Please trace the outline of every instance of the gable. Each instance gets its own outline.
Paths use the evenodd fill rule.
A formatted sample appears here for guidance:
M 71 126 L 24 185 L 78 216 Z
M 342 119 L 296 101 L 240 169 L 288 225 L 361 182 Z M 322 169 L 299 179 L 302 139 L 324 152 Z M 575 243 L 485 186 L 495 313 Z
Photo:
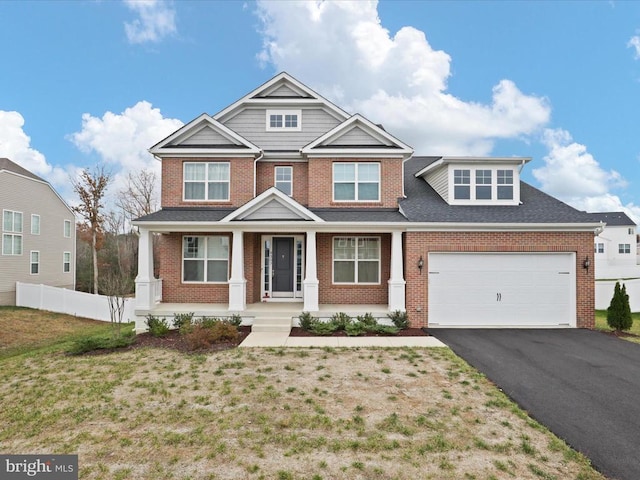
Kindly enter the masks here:
M 324 222 L 321 218 L 293 199 L 274 187 L 272 187 L 267 190 L 222 219 L 221 222 L 240 221 L 305 221 Z
M 231 140 L 215 130 L 211 126 L 207 125 L 199 130 L 183 138 L 173 141 L 168 145 L 172 146 L 185 145 L 220 146 L 241 146 L 240 142 L 236 140 Z
M 261 92 L 253 97 L 254 98 L 311 98 L 311 96 L 300 89 L 294 88 L 293 85 L 283 80 L 281 82 L 275 85 L 270 89 Z
M 392 146 L 390 141 L 383 141 L 379 138 L 377 138 L 367 132 L 360 126 L 356 126 L 339 137 L 325 143 L 324 146 L 333 146 L 337 147 L 342 146 Z

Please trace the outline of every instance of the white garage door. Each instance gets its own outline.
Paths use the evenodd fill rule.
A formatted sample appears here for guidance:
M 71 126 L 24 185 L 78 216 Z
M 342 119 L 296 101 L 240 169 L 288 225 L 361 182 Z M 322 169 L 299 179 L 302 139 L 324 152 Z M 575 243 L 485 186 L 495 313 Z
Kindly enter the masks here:
M 576 327 L 575 253 L 539 253 L 522 254 L 492 253 L 429 253 L 429 275 L 428 306 L 430 327 Z

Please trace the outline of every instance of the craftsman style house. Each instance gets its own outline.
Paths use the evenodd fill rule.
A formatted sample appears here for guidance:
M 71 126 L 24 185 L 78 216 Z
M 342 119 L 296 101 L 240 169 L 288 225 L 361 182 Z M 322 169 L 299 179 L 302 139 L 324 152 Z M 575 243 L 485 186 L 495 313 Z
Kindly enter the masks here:
M 140 232 L 139 269 L 136 284 L 137 315 L 190 311 L 210 315 L 238 313 L 250 323 L 258 318 L 259 307 L 292 312 L 376 311 L 379 317 L 390 311 L 405 309 L 413 326 L 453 326 L 592 327 L 594 319 L 593 238 L 600 222 L 520 181 L 520 173 L 530 158 L 421 157 L 381 126 L 358 114 L 350 114 L 283 72 L 213 116 L 204 113 L 149 149 L 162 164 L 162 210 L 134 221 Z M 154 278 L 152 237 L 160 237 L 160 278 Z
M 48 182 L 6 158 L 0 158 L 0 209 L 2 213 L 2 242 L 0 260 L 0 305 L 16 305 L 16 282 L 43 284 L 71 289 L 75 289 L 75 217 L 72 211 Z

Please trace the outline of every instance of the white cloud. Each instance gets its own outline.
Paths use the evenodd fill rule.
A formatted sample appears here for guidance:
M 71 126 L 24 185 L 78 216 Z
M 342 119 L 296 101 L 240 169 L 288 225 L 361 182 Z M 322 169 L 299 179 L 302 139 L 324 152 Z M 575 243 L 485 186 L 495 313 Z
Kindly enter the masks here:
M 628 48 L 633 48 L 635 51 L 635 57 L 636 59 L 640 59 L 640 36 L 637 35 L 632 37 L 629 41 L 627 45 Z
M 163 0 L 124 0 L 125 5 L 140 17 L 130 22 L 125 22 L 125 32 L 130 43 L 158 42 L 166 36 L 177 33 L 176 20 L 176 11 L 169 3 Z
M 259 1 L 257 13 L 262 22 L 263 48 L 258 57 L 263 64 L 271 64 L 278 70 L 287 71 L 351 112 L 360 112 L 375 122 L 384 124 L 385 128 L 415 148 L 418 154 L 447 154 L 488 155 L 497 139 L 527 136 L 537 131 L 549 121 L 551 107 L 545 98 L 523 94 L 511 80 L 502 80 L 494 87 L 492 101 L 486 104 L 465 101 L 446 91 L 450 73 L 451 58 L 446 52 L 433 49 L 423 32 L 412 27 L 402 27 L 394 36 L 380 24 L 376 1 L 340 2 L 275 2 Z

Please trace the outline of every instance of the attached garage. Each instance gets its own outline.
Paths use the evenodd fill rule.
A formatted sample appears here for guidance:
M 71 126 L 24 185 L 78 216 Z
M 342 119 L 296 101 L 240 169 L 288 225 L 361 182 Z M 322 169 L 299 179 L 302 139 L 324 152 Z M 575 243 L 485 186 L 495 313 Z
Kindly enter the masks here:
M 428 253 L 428 322 L 430 327 L 502 327 L 506 328 L 521 327 L 527 328 L 544 327 L 576 327 L 576 266 L 575 253 L 472 253 L 450 252 L 444 253 Z

